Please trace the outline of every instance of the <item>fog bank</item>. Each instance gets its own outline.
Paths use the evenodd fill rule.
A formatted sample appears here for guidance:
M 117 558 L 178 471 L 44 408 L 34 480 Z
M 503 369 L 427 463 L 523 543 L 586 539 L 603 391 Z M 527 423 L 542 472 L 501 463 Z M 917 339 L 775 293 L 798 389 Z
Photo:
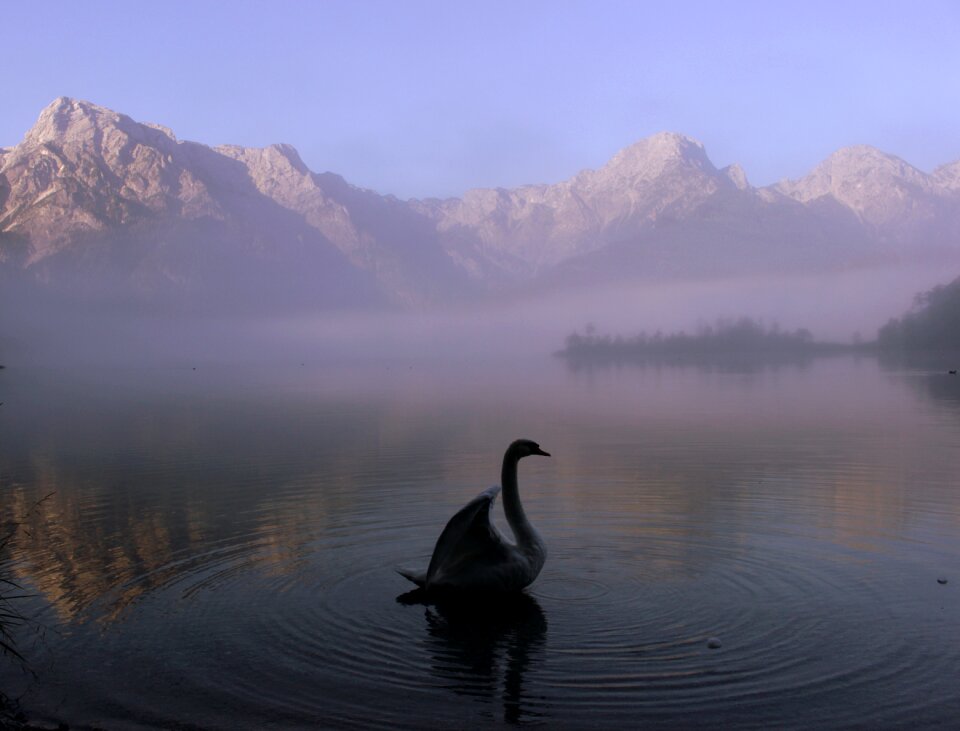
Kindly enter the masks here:
M 175 314 L 131 314 L 129 309 L 69 307 L 63 302 L 4 301 L 0 315 L 0 362 L 8 366 L 112 365 L 156 365 L 190 367 L 200 364 L 386 361 L 397 359 L 412 363 L 426 361 L 502 360 L 556 351 L 567 334 L 592 323 L 599 331 L 625 335 L 695 330 L 700 324 L 745 316 L 790 330 L 807 327 L 817 339 L 848 342 L 858 333 L 865 341 L 875 338 L 878 327 L 909 309 L 915 294 L 952 278 L 941 268 L 915 266 L 796 277 L 749 277 L 705 282 L 687 281 L 661 284 L 637 283 L 534 297 L 513 296 L 489 303 L 389 312 L 356 312 L 234 317 Z

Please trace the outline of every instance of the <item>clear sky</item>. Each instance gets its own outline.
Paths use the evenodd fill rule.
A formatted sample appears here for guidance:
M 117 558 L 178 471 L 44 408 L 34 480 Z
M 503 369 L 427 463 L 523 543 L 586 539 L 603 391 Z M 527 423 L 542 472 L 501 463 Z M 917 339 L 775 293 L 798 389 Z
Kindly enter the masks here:
M 467 188 L 560 181 L 587 167 L 598 167 L 620 148 L 660 130 L 680 132 L 700 140 L 717 166 L 739 161 L 755 185 L 804 174 L 836 148 L 857 143 L 872 144 L 925 170 L 960 158 L 960 2 L 915 2 L 588 2 L 359 0 L 231 2 L 34 2 L 5 0 L 0 6 L 3 34 L 0 103 L 0 146 L 16 144 L 46 104 L 61 94 L 81 98 L 173 129 L 182 140 L 260 146 L 280 141 L 294 144 L 311 170 L 340 172 L 352 183 L 402 197 L 459 195 Z

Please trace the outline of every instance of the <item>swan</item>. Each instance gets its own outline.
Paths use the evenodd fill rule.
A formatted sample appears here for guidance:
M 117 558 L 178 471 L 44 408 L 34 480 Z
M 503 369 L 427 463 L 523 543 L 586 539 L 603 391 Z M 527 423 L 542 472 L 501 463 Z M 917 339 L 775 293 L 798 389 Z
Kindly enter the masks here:
M 504 513 L 515 538 L 515 544 L 504 537 L 491 522 L 491 512 L 501 486 L 495 486 L 483 491 L 450 519 L 437 541 L 426 573 L 398 569 L 398 573 L 424 590 L 445 589 L 509 592 L 519 591 L 533 582 L 543 567 L 547 553 L 545 543 L 527 518 L 519 497 L 517 473 L 519 459 L 533 455 L 550 456 L 537 443 L 526 439 L 519 439 L 510 444 L 504 455 L 501 476 Z

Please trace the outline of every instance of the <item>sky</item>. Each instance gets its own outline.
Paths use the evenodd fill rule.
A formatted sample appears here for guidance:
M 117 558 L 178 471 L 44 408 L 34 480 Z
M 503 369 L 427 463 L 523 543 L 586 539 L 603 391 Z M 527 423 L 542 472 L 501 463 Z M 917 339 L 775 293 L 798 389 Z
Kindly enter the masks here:
M 2 1 L 0 22 L 5 26 L 0 104 L 0 146 L 16 145 L 47 103 L 64 94 L 172 128 L 181 140 L 260 147 L 280 141 L 292 144 L 312 171 L 335 171 L 352 183 L 403 198 L 456 196 L 471 188 L 558 182 L 585 168 L 598 168 L 621 148 L 659 131 L 680 132 L 701 141 L 717 167 L 739 162 L 755 186 L 802 176 L 837 148 L 854 144 L 873 145 L 927 171 L 960 157 L 960 3 L 929 0 L 920 3 L 888 2 L 547 2 L 289 1 L 43 2 Z

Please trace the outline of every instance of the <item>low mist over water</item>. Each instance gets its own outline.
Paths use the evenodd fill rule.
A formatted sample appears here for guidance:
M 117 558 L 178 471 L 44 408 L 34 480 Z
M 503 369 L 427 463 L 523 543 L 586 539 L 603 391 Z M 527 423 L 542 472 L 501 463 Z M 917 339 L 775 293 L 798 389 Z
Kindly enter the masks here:
M 172 306 L 151 313 L 133 303 L 122 306 L 105 306 L 4 296 L 0 316 L 0 361 L 29 365 L 100 364 L 195 365 L 199 363 L 284 363 L 379 360 L 501 361 L 520 355 L 544 354 L 559 349 L 568 334 L 591 324 L 601 331 L 628 336 L 644 332 L 696 331 L 697 327 L 720 320 L 747 317 L 788 330 L 807 329 L 820 341 L 874 340 L 880 326 L 910 309 L 915 294 L 944 282 L 943 268 L 913 265 L 816 276 L 760 277 L 662 283 L 640 281 L 602 288 L 578 288 L 555 293 L 511 294 L 490 302 L 413 308 L 401 311 L 379 309 L 230 315 L 198 311 L 181 312 Z

